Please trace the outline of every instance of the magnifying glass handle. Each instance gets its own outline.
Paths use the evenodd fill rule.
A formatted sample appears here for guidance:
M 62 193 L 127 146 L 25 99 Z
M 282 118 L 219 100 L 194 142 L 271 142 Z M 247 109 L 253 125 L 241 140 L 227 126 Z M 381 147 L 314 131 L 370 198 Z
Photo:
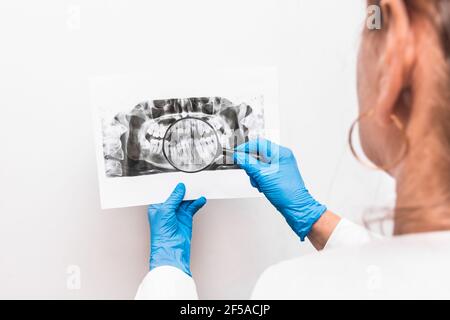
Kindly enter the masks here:
M 249 155 L 251 154 L 241 151 L 232 150 L 224 148 L 223 147 L 223 151 L 230 155 L 232 155 L 236 153 L 240 153 L 249 154 Z M 256 154 L 252 154 L 250 155 L 260 161 L 265 161 L 263 157 L 259 155 Z

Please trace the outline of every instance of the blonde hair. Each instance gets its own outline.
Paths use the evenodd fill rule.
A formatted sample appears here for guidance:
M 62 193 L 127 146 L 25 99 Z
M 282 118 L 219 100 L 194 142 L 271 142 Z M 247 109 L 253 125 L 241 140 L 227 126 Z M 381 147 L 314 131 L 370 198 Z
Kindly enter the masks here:
M 406 6 L 410 12 L 415 12 L 424 13 L 428 15 L 433 23 L 436 27 L 439 33 L 444 53 L 448 61 L 450 58 L 450 0 L 431 0 L 427 1 L 421 0 L 403 0 Z M 381 5 L 381 0 L 368 0 L 368 5 Z
M 421 214 L 424 207 L 441 207 L 450 201 L 450 198 L 448 193 L 450 185 L 450 173 L 448 169 L 450 162 L 450 0 L 402 0 L 405 6 L 411 19 L 426 19 L 427 23 L 435 29 L 436 33 L 437 44 L 432 48 L 426 49 L 437 53 L 439 57 L 439 61 L 433 61 L 426 67 L 434 69 L 428 71 L 434 75 L 433 83 L 434 89 L 431 108 L 428 111 L 429 118 L 428 129 L 430 135 L 437 144 L 438 156 L 440 163 L 435 164 L 440 167 L 439 184 L 444 190 L 444 196 L 446 200 L 442 202 L 426 204 L 417 204 L 413 202 L 410 207 L 396 207 L 394 211 L 387 216 L 384 214 L 375 215 L 368 213 L 363 216 L 363 220 L 366 225 L 374 223 L 382 223 L 400 215 L 404 215 Z M 381 5 L 381 0 L 367 0 L 368 5 Z M 366 37 L 370 33 L 373 40 L 377 37 L 376 32 L 366 31 Z M 383 32 L 383 26 L 380 31 Z M 425 142 L 429 143 L 430 139 Z
M 440 41 L 441 50 L 445 61 L 445 65 L 436 65 L 436 76 L 440 79 L 435 83 L 439 83 L 439 88 L 436 88 L 439 101 L 436 101 L 432 114 L 433 124 L 433 129 L 438 133 L 444 156 L 450 160 L 450 0 L 403 0 L 405 5 L 409 12 L 410 16 L 414 15 L 424 17 L 434 26 Z M 381 5 L 381 0 L 368 0 L 368 5 Z

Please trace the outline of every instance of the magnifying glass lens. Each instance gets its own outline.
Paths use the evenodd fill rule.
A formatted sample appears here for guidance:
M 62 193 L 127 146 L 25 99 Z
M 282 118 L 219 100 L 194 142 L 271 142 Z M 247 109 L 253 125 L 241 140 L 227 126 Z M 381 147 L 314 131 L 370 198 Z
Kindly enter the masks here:
M 217 158 L 219 146 L 217 134 L 212 126 L 204 120 L 195 118 L 185 118 L 179 120 L 171 125 L 164 136 L 163 145 L 163 152 L 168 162 L 176 169 L 180 171 L 192 173 L 207 169 Z

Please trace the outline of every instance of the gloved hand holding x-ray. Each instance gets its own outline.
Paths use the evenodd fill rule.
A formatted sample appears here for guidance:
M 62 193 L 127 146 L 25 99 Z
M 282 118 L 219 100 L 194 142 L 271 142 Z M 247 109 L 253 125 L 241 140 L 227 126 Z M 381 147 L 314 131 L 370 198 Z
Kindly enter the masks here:
M 163 203 L 149 206 L 148 211 L 148 215 L 151 231 L 150 270 L 162 266 L 173 266 L 185 272 L 186 274 L 191 275 L 190 266 L 190 245 L 192 233 L 192 222 L 194 214 L 206 204 L 206 199 L 202 197 L 196 200 L 187 201 L 183 201 L 186 191 L 184 184 L 179 183 L 167 200 Z
M 293 230 L 300 238 L 302 242 L 311 230 L 314 224 L 325 212 L 327 208 L 316 201 L 310 194 L 306 187 L 298 168 L 296 160 L 291 150 L 273 143 L 267 140 L 258 139 L 244 144 L 237 147 L 234 157 L 242 169 L 244 169 L 250 178 L 251 184 L 264 194 L 267 198 L 285 218 L 287 222 Z M 256 155 L 263 159 L 255 159 Z
M 234 153 L 234 158 L 238 164 L 248 175 L 253 186 L 263 193 L 273 206 L 282 214 L 293 231 L 304 241 L 314 225 L 328 208 L 318 202 L 309 194 L 298 168 L 296 159 L 292 151 L 269 141 L 259 139 L 248 142 L 237 147 Z M 177 267 L 190 276 L 190 257 L 193 215 L 206 204 L 206 199 L 202 197 L 193 201 L 183 201 L 186 190 L 184 184 L 178 184 L 170 197 L 163 204 L 151 205 L 148 210 L 151 229 L 151 240 L 150 269 L 166 265 Z
M 250 183 L 267 197 L 271 203 L 284 217 L 291 228 L 303 242 L 313 226 L 326 211 L 326 207 L 315 200 L 308 191 L 298 168 L 296 160 L 291 150 L 266 140 L 259 139 L 248 142 L 237 147 L 233 154 L 236 161 L 241 168 L 245 170 L 250 178 Z M 206 204 L 206 199 L 202 197 L 193 201 L 183 201 L 186 190 L 184 184 L 179 184 L 165 203 L 150 206 L 148 210 L 151 229 L 151 244 L 150 269 L 167 265 L 177 267 L 190 276 L 190 245 L 192 233 L 192 223 L 193 215 Z

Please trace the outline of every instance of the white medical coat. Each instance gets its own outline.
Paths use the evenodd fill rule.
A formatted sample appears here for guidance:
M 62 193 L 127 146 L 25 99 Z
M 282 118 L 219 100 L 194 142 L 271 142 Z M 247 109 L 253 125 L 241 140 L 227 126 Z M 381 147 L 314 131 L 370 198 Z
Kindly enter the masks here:
M 258 280 L 252 294 L 251 299 L 450 299 L 450 232 L 439 232 L 384 238 L 370 233 L 365 229 L 343 218 L 336 227 L 323 251 L 280 263 L 267 269 Z M 147 274 L 138 289 L 135 299 L 198 299 L 195 283 L 193 279 L 177 268 L 166 266 L 153 269 Z

